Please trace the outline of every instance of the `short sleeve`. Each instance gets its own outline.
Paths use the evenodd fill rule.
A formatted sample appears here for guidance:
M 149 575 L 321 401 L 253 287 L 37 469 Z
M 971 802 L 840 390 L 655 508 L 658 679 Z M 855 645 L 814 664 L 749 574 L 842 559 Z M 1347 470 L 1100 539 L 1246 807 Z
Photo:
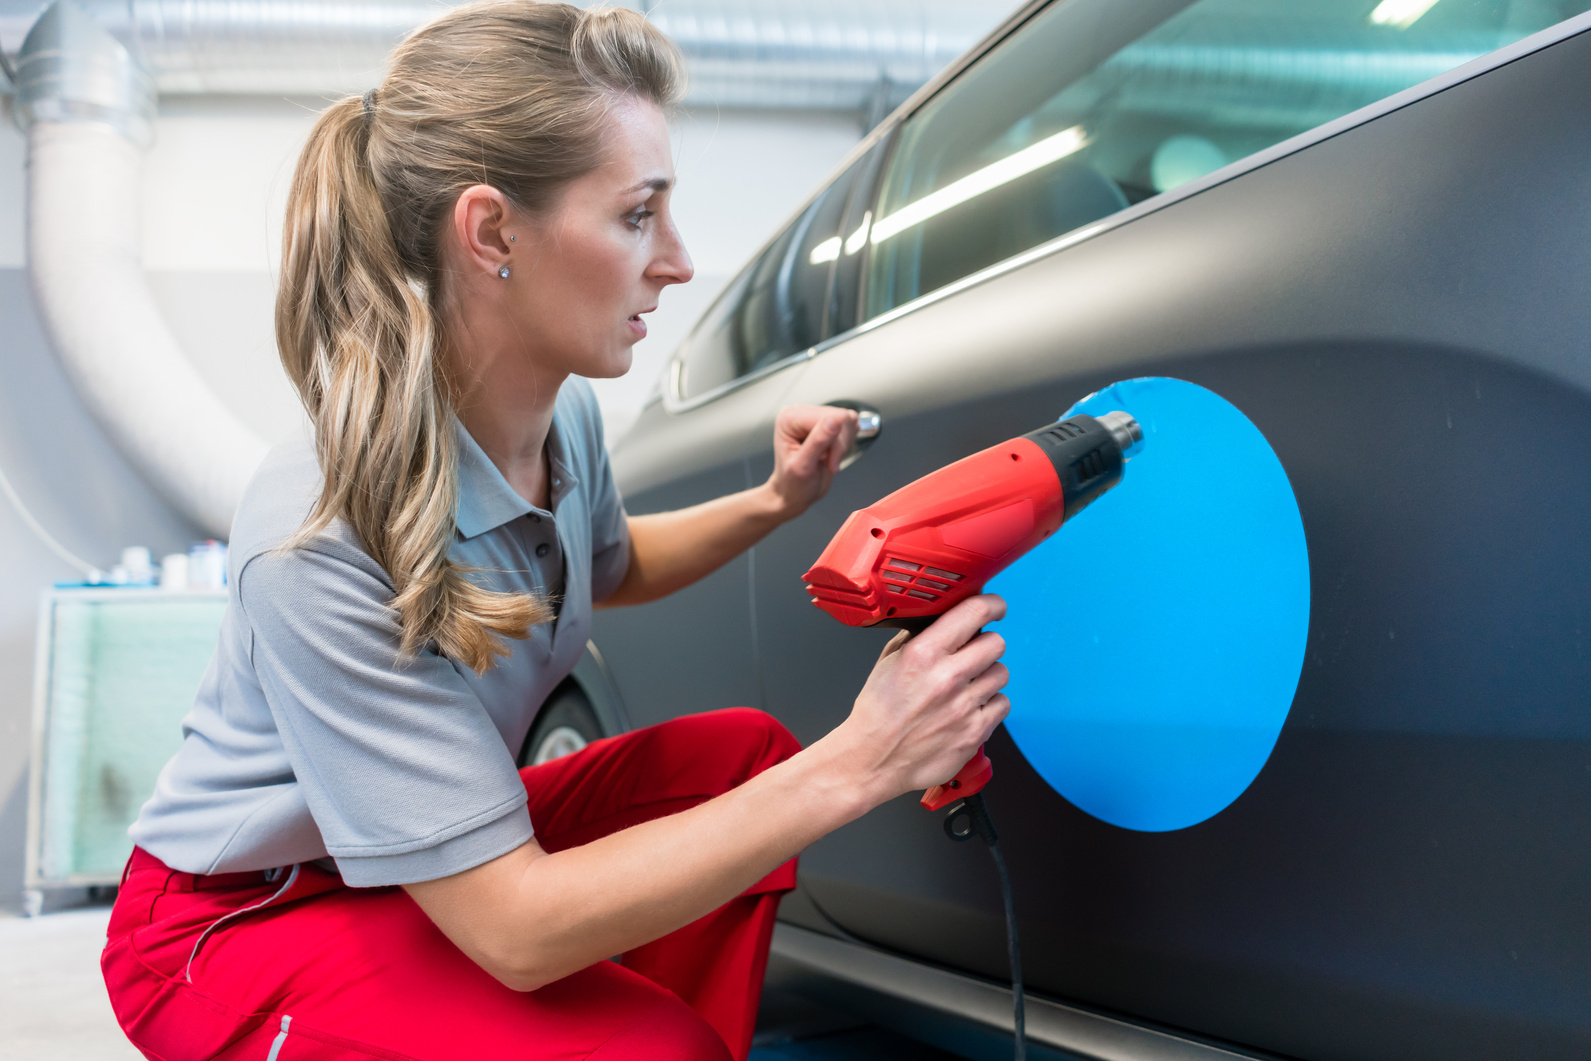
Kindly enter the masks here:
M 399 622 L 388 603 L 393 591 L 379 565 L 352 546 L 325 535 L 303 549 L 257 555 L 238 573 L 238 598 L 251 630 L 250 656 L 304 799 L 345 881 L 352 886 L 382 886 L 434 879 L 472 868 L 521 846 L 532 837 L 525 792 L 510 754 L 483 704 L 451 662 L 429 648 L 407 662 L 398 660 Z

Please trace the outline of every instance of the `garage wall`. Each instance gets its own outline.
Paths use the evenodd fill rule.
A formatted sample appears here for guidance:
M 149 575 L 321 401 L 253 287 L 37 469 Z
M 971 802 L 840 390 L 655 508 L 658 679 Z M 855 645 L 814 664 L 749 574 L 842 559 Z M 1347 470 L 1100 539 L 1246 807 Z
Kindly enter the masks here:
M 322 101 L 199 97 L 163 101 L 145 172 L 144 253 L 152 284 L 174 331 L 198 370 L 238 416 L 270 440 L 286 439 L 303 430 L 297 401 L 277 363 L 270 321 L 282 210 L 293 161 Z M 24 267 L 24 142 L 6 114 L 0 124 L 0 466 L 43 524 L 70 549 L 103 568 L 113 563 L 124 545 L 141 544 L 160 554 L 182 549 L 200 533 L 160 499 L 112 447 L 72 392 L 43 337 L 28 291 Z M 682 114 L 676 124 L 678 174 L 677 217 L 698 271 L 693 283 L 666 291 L 628 377 L 596 384 L 612 438 L 630 424 L 675 344 L 717 291 L 859 139 L 861 130 L 854 115 L 698 110 Z M 39 593 L 52 582 L 75 574 L 38 543 L 8 506 L 0 501 L 0 907 L 12 907 L 20 898 L 35 615 Z

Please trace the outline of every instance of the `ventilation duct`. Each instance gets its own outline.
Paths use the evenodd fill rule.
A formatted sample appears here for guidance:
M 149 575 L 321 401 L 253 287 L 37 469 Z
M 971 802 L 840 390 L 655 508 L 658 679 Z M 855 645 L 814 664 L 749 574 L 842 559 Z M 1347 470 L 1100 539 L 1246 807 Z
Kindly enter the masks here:
M 691 105 L 856 110 L 876 109 L 881 92 L 891 100 L 902 99 L 977 40 L 1010 11 L 1016 0 L 866 0 L 844 4 L 828 0 L 670 0 L 666 3 L 631 2 L 678 42 L 691 63 Z M 388 52 L 404 35 L 453 4 L 424 0 L 76 0 L 78 6 L 119 39 L 148 71 L 160 93 L 211 94 L 336 95 L 363 91 L 376 83 Z M 32 17 L 0 14 L 0 46 L 9 57 Z
M 450 5 L 422 0 L 60 0 L 41 9 L 12 4 L 0 13 L 0 55 L 15 90 L 15 114 L 28 135 L 28 267 L 37 306 L 53 346 L 87 406 L 127 456 L 169 500 L 211 534 L 226 535 L 241 492 L 267 447 L 218 400 L 187 360 L 163 319 L 142 271 L 139 223 L 142 150 L 150 142 L 157 94 L 250 94 L 332 96 L 359 91 L 376 84 L 388 52 L 403 36 Z M 822 0 L 672 0 L 664 6 L 640 5 L 687 53 L 694 76 L 691 103 L 724 106 L 843 109 L 862 112 L 871 124 L 971 44 L 1007 10 L 1009 0 L 890 0 L 845 4 Z M 17 33 L 27 32 L 14 56 Z
M 139 223 L 142 148 L 149 140 L 155 100 L 153 84 L 124 46 L 94 20 L 68 3 L 56 3 L 32 27 L 16 64 L 16 112 L 27 132 L 27 259 L 34 298 L 50 341 L 81 398 L 120 449 L 175 506 L 211 534 L 224 538 L 246 481 L 266 451 L 266 445 L 224 407 L 183 354 L 162 316 L 142 271 Z

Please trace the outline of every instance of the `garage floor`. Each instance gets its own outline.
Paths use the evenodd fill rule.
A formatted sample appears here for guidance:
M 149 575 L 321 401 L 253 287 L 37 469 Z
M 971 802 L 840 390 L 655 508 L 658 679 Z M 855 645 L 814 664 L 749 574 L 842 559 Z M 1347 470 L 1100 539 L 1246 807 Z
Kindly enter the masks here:
M 823 1007 L 803 997 L 781 989 L 771 975 L 769 986 L 765 989 L 750 1061 L 933 1061 L 961 1061 L 960 1056 L 939 1050 L 847 1014 Z
M 957 1056 L 937 1050 L 883 1029 L 869 1028 L 855 1031 L 836 1033 L 776 1046 L 753 1047 L 749 1061 L 959 1061 Z
M 122 1036 L 113 1019 L 97 966 L 109 913 L 105 907 L 55 912 L 32 920 L 0 913 L 0 1056 L 9 1061 L 138 1061 L 142 1057 Z M 957 1061 L 956 1056 L 817 1006 L 801 998 L 771 988 L 765 999 L 751 1061 Z

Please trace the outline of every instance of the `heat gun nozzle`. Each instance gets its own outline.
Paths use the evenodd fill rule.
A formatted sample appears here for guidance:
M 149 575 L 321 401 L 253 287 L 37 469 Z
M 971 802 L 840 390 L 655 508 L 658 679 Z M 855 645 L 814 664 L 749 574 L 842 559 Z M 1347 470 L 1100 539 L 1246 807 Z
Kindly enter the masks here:
M 1106 413 L 1096 418 L 1098 422 L 1109 431 L 1121 449 L 1123 460 L 1128 460 L 1142 449 L 1144 434 L 1141 424 L 1128 413 L 1119 410 Z

